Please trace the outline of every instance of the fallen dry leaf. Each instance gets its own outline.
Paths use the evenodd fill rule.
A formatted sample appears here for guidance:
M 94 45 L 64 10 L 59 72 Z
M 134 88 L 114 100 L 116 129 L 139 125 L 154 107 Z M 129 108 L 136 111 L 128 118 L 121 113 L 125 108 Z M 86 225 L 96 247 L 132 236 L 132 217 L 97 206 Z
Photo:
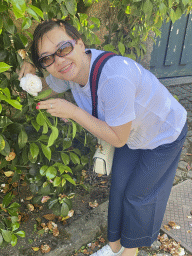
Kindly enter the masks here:
M 43 215 L 44 218 L 48 220 L 50 220 L 50 221 L 55 219 L 56 215 L 52 214 L 46 214 L 48 215 Z
M 38 247 L 32 247 L 33 251 L 39 251 L 41 249 Z
M 14 172 L 12 171 L 6 171 L 8 172 L 4 172 L 4 173 L 6 177 L 10 177 L 14 175 Z
M 192 216 L 187 216 L 187 218 L 192 218 Z
M 11 161 L 15 158 L 16 154 L 14 152 L 10 152 L 8 156 L 5 157 L 6 161 Z
M 68 216 L 71 217 L 74 215 L 74 210 L 70 210 L 68 213 Z
M 34 211 L 34 206 L 32 204 L 28 204 L 27 206 L 30 211 Z
M 93 202 L 89 202 L 89 206 L 93 208 L 99 207 L 98 206 L 97 200 L 96 200 L 92 203 Z
M 18 182 L 13 182 L 12 185 L 14 188 L 18 187 Z
M 170 231 L 171 230 L 169 226 L 167 225 L 162 226 L 167 230 Z
M 187 233 L 191 233 L 192 231 L 190 230 L 188 230 Z
M 44 203 L 48 201 L 51 197 L 47 196 L 43 196 L 42 200 L 41 198 L 41 203 Z
M 25 201 L 26 200 L 28 201 L 31 200 L 33 197 L 33 195 L 26 197 Z
M 57 227 L 55 228 L 53 228 L 53 236 L 57 237 L 59 235 L 59 231 Z
M 26 56 L 26 51 L 24 49 L 20 49 L 17 51 L 21 58 L 24 60 Z
M 176 222 L 171 221 L 167 224 L 173 229 L 180 229 L 180 226 L 175 223 Z
M 53 228 L 52 221 L 50 221 L 47 223 L 47 227 L 52 231 Z
M 49 245 L 45 244 L 46 245 L 41 245 L 41 252 L 44 253 L 48 253 L 51 249 L 51 247 Z

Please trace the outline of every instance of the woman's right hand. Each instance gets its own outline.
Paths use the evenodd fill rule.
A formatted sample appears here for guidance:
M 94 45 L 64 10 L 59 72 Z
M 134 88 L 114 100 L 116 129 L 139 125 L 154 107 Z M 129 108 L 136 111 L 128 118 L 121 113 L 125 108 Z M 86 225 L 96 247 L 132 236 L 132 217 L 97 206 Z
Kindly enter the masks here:
M 27 73 L 34 74 L 34 75 L 36 74 L 36 70 L 35 66 L 28 62 L 24 61 L 22 67 L 21 65 L 21 70 L 19 71 L 19 75 L 18 79 L 21 80 L 21 78 L 25 76 Z

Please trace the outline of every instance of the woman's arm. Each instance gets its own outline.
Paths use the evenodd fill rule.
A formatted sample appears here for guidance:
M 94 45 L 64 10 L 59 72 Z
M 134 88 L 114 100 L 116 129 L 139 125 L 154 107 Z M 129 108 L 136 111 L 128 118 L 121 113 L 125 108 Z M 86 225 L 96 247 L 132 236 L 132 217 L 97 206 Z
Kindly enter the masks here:
M 131 129 L 132 121 L 127 123 L 123 125 L 113 127 L 109 126 L 106 122 L 94 117 L 90 114 L 89 113 L 68 101 L 60 99 L 49 99 L 51 100 L 42 101 L 38 103 L 37 109 L 47 109 L 47 112 L 54 116 L 62 118 L 68 118 L 72 119 L 78 123 L 87 130 L 98 138 L 102 139 L 107 142 L 116 147 L 121 147 L 125 145 L 128 139 Z

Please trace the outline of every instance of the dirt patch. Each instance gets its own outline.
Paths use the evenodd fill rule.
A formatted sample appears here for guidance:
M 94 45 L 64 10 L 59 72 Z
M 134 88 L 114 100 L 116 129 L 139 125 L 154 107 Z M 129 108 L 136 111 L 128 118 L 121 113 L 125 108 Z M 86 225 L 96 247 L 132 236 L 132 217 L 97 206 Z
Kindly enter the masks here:
M 69 226 L 72 222 L 76 220 L 93 209 L 89 204 L 91 202 L 92 204 L 96 201 L 99 205 L 108 200 L 109 196 L 110 186 L 110 176 L 106 177 L 106 176 L 99 177 L 91 171 L 87 171 L 86 177 L 84 181 L 84 185 L 88 188 L 88 192 L 80 186 L 77 186 L 73 192 L 75 193 L 75 197 L 72 200 L 72 202 L 74 213 L 73 217 L 69 218 L 64 222 L 60 221 L 57 217 L 52 221 L 58 225 L 59 235 L 56 237 L 54 237 L 52 232 L 42 233 L 43 229 L 38 222 L 47 224 L 49 221 L 42 216 L 53 213 L 44 204 L 42 209 L 40 205 L 34 205 L 34 212 L 29 210 L 27 205 L 31 203 L 31 201 L 25 199 L 31 195 L 29 188 L 21 183 L 20 192 L 15 198 L 15 201 L 20 203 L 21 205 L 22 220 L 21 221 L 20 230 L 24 230 L 26 235 L 25 238 L 19 238 L 16 246 L 14 247 L 8 245 L 0 249 L 0 255 L 3 256 L 11 256 L 9 255 L 20 256 L 43 255 L 40 250 L 36 252 L 31 247 L 39 247 L 43 244 L 48 244 L 53 251 L 61 240 L 70 239 L 69 235 L 65 231 L 65 227 Z

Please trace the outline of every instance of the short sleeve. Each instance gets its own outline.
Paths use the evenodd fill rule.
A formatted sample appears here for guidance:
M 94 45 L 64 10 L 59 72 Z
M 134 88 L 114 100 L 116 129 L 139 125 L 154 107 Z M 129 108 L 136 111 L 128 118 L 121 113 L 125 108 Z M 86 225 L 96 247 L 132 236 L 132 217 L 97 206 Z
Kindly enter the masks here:
M 69 88 L 70 90 L 70 85 L 69 81 L 62 80 L 55 77 L 50 74 L 50 76 L 49 74 L 46 78 L 46 82 L 52 90 L 58 93 L 61 93 L 67 91 Z
M 106 123 L 110 126 L 117 126 L 122 125 L 131 121 L 135 119 L 136 118 L 134 106 L 135 99 L 136 89 L 133 83 L 132 83 L 125 78 L 117 76 L 116 77 L 108 79 L 108 80 L 105 84 L 102 89 L 101 96 L 104 106 L 105 118 Z

